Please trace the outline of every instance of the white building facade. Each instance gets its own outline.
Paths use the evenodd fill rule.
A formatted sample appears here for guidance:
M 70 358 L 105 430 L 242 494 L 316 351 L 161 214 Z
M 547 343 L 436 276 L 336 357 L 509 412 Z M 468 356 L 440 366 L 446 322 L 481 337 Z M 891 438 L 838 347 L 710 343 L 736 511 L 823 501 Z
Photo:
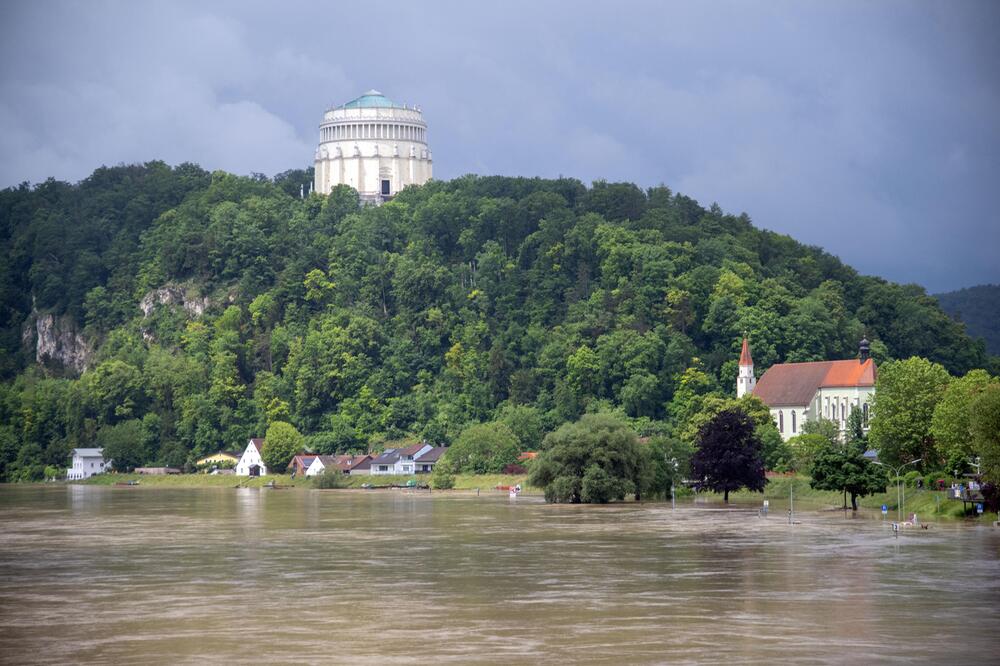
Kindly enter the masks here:
M 397 104 L 376 90 L 370 90 L 357 98 L 327 111 L 320 126 L 320 142 L 315 154 L 314 191 L 327 195 L 336 185 L 345 184 L 357 190 L 363 201 L 376 203 L 387 200 L 409 185 L 420 185 L 432 178 L 432 157 L 427 140 L 427 127 L 420 108 Z
M 868 340 L 861 341 L 859 358 L 849 360 L 775 364 L 762 375 L 759 381 L 753 380 L 753 364 L 746 339 L 744 339 L 737 382 L 737 397 L 750 393 L 760 398 L 768 406 L 783 441 L 802 433 L 804 422 L 823 418 L 836 424 L 842 438 L 846 432 L 851 412 L 856 409 L 861 410 L 863 430 L 869 430 L 870 404 L 874 395 L 877 370 L 874 360 L 870 358 Z
M 248 444 L 235 468 L 235 474 L 241 476 L 262 476 L 267 474 L 267 469 L 261 456 L 261 452 L 264 444 L 264 439 L 260 438 L 253 438 L 249 440 Z
M 73 449 L 71 466 L 67 471 L 66 480 L 80 480 L 88 478 L 94 475 L 103 473 L 110 468 L 111 461 L 105 461 L 103 457 L 103 448 L 77 448 Z

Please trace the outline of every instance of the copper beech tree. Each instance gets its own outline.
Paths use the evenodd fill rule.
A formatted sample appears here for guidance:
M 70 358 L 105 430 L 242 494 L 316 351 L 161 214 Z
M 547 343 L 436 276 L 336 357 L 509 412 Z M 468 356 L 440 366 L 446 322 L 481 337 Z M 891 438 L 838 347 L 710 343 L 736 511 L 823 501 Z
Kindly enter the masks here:
M 697 448 L 691 462 L 692 475 L 700 487 L 723 493 L 724 501 L 728 504 L 729 492 L 744 488 L 761 493 L 767 481 L 763 461 L 763 444 L 756 434 L 753 420 L 740 409 L 729 409 L 720 412 L 700 428 L 697 437 Z

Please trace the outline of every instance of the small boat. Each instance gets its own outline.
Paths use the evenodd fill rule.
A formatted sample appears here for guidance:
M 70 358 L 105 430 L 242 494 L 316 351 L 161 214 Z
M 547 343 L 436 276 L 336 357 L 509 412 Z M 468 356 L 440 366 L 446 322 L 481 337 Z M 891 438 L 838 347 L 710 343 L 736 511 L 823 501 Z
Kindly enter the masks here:
M 139 485 L 139 480 L 132 480 L 127 482 L 115 482 L 113 485 L 116 487 L 130 487 Z

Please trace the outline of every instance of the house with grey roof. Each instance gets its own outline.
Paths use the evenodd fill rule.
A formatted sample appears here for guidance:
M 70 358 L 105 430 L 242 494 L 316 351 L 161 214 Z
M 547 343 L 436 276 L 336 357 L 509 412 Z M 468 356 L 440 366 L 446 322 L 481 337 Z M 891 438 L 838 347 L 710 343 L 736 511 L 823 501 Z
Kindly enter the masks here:
M 435 448 L 426 443 L 418 443 L 407 447 L 387 449 L 371 461 L 371 475 L 411 475 L 416 473 L 416 459 Z
M 416 457 L 414 461 L 415 465 L 415 471 L 417 474 L 430 473 L 443 455 L 447 451 L 448 447 L 441 446 L 432 448 Z

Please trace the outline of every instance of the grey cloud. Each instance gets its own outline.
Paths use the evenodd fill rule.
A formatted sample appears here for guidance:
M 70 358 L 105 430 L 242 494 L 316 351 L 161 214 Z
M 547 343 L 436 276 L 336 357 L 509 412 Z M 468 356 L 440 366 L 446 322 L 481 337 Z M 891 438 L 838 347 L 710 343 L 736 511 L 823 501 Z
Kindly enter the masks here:
M 195 161 L 208 168 L 271 173 L 310 164 L 321 111 L 375 86 L 399 101 L 421 104 L 429 121 L 436 175 L 445 179 L 470 172 L 628 180 L 647 186 L 660 183 L 733 212 L 747 211 L 757 224 L 823 247 L 863 271 L 940 290 L 1000 279 L 1000 224 L 991 197 L 1000 168 L 998 7 L 991 2 L 703 3 L 402 3 L 190 3 L 16 3 L 0 7 L 0 186 L 52 176 L 76 181 L 101 164 L 150 160 Z

